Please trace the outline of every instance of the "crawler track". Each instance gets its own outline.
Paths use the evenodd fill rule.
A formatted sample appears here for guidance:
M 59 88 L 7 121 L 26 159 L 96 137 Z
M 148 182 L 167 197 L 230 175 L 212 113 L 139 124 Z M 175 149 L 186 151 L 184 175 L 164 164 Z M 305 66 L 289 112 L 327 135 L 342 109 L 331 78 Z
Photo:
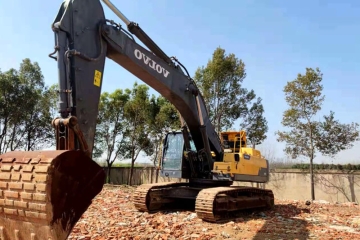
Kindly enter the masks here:
M 142 185 L 137 188 L 134 194 L 134 204 L 136 209 L 143 212 L 151 212 L 161 210 L 165 210 L 164 205 L 165 204 L 171 202 L 172 202 L 172 200 L 166 199 L 161 196 L 163 195 L 161 190 L 168 189 L 166 188 L 178 187 L 187 185 L 187 183 L 176 183 L 172 182 L 170 183 L 164 183 L 144 184 Z
M 195 210 L 199 218 L 205 221 L 212 222 L 218 222 L 234 218 L 242 210 L 248 209 L 271 208 L 274 204 L 274 196 L 271 190 L 268 190 L 251 187 L 237 187 L 215 187 L 199 190 L 195 203 Z M 178 188 L 188 185 L 187 183 L 157 183 L 155 184 L 145 184 L 138 187 L 135 192 L 134 197 L 134 204 L 136 209 L 143 212 L 153 212 L 163 210 L 172 210 L 181 209 L 183 203 L 175 200 L 177 199 L 164 197 L 164 193 L 169 189 Z
M 197 197 L 195 206 L 195 210 L 199 218 L 205 221 L 212 222 L 216 222 L 225 220 L 233 218 L 238 213 L 242 210 L 248 209 L 265 208 L 271 208 L 274 204 L 274 196 L 271 190 L 268 190 L 250 187 L 218 187 L 214 188 L 210 188 L 200 191 Z

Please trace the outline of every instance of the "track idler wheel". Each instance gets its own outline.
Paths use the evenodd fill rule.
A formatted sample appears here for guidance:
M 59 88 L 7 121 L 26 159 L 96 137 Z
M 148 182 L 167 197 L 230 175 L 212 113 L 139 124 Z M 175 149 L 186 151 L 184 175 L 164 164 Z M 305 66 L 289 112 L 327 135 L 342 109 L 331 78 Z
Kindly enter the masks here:
M 105 179 L 105 174 L 102 168 L 90 158 L 80 151 L 34 151 L 30 152 L 20 151 L 14 151 L 0 155 L 0 240 L 66 240 L 78 220 L 91 204 L 92 200 L 97 194 L 101 192 Z

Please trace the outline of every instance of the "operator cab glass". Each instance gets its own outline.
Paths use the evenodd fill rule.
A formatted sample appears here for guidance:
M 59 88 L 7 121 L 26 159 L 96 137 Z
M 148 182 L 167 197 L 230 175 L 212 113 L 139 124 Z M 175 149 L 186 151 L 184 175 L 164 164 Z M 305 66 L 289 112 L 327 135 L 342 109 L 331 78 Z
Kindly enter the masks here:
M 173 133 L 169 133 L 166 138 L 164 151 L 163 156 L 163 169 L 172 170 L 181 170 L 184 146 L 184 141 L 183 136 L 181 132 L 177 132 Z
M 240 152 L 240 149 L 246 147 L 246 142 L 245 133 L 242 134 L 244 135 L 239 134 L 236 132 L 233 132 L 229 133 L 222 133 L 221 135 L 222 141 L 224 148 L 225 149 L 232 152 Z

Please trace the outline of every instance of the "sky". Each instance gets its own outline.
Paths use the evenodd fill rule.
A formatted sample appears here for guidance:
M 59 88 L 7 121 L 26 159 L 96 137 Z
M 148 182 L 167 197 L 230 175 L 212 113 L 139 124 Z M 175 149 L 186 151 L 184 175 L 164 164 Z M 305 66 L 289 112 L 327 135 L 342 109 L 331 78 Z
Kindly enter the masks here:
M 233 53 L 245 62 L 247 75 L 243 86 L 254 90 L 256 94 L 262 98 L 269 127 L 268 137 L 258 149 L 282 158 L 284 145 L 276 141 L 275 131 L 283 129 L 281 125 L 282 115 L 287 106 L 284 97 L 283 89 L 287 82 L 295 79 L 298 73 L 305 73 L 306 67 L 314 68 L 319 67 L 323 74 L 323 80 L 325 101 L 319 114 L 320 117 L 334 110 L 336 118 L 345 123 L 360 122 L 360 85 L 359 81 L 360 73 L 360 0 L 305 0 L 301 1 L 259 0 L 229 0 L 225 1 L 203 0 L 184 0 L 180 1 L 160 0 L 136 0 L 128 1 L 112 0 L 118 9 L 130 20 L 138 23 L 157 44 L 170 56 L 176 56 L 193 76 L 198 67 L 206 65 L 216 47 L 224 48 L 227 53 Z M 47 55 L 54 49 L 54 36 L 50 26 L 58 11 L 61 1 L 53 0 L 49 1 L 37 0 L 28 1 L 20 0 L 5 1 L 0 0 L 0 53 L 0 70 L 5 71 L 11 68 L 18 68 L 22 59 L 28 58 L 39 63 L 47 84 L 57 83 L 57 63 Z M 112 91 L 117 88 L 132 88 L 134 82 L 144 83 L 108 58 L 105 68 L 102 91 Z M 318 156 L 314 162 L 343 163 L 360 163 L 360 144 L 356 143 L 352 149 L 341 152 L 334 159 Z M 124 25 L 118 17 L 103 4 L 106 17 Z M 156 94 L 153 90 L 149 92 Z

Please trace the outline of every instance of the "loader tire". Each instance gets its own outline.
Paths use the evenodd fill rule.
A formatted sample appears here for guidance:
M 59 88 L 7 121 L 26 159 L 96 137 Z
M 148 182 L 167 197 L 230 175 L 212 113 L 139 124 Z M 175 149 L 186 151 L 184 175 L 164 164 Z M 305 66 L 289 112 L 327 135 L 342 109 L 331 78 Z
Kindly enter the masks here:
M 67 239 L 73 228 L 82 215 L 87 209 L 96 195 L 101 192 L 105 178 L 105 174 L 102 168 L 90 158 L 80 151 L 13 151 L 0 155 L 0 240 L 63 240 Z

